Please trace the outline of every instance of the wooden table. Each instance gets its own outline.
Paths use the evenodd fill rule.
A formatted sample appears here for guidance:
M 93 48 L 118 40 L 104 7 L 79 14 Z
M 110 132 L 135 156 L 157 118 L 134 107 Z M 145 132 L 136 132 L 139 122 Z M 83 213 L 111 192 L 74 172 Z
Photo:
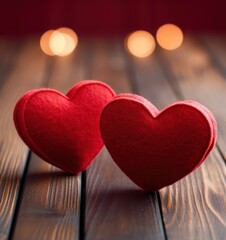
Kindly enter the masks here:
M 42 239 L 101 239 L 105 240 L 126 239 L 162 239 L 199 239 L 215 239 L 220 240 L 226 239 L 226 189 L 225 185 L 226 127 L 226 36 L 186 36 L 183 46 L 177 50 L 170 52 L 157 48 L 152 56 L 145 59 L 137 59 L 128 55 L 124 49 L 122 39 L 81 39 L 78 47 L 74 53 L 66 58 L 44 56 L 39 47 L 38 39 L 14 40 L 0 39 L 0 239 Z M 218 123 L 218 137 L 217 144 L 205 162 L 193 173 L 176 183 L 157 192 L 145 193 L 133 184 L 121 171 L 112 160 L 105 147 L 85 172 L 77 176 L 71 176 L 48 164 L 31 152 L 19 138 L 13 124 L 12 115 L 16 101 L 27 91 L 34 88 L 47 87 L 56 89 L 66 93 L 71 86 L 83 79 L 96 79 L 106 82 L 118 93 L 125 92 L 132 92 L 140 94 L 150 100 L 160 109 L 176 101 L 184 99 L 190 99 L 198 101 L 208 107 L 213 113 Z

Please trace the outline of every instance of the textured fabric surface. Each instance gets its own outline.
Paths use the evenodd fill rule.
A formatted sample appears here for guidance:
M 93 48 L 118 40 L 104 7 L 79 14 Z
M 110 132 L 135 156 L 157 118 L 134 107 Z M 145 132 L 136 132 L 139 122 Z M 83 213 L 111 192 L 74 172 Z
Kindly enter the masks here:
M 57 91 L 50 89 L 42 89 L 29 91 L 17 103 L 14 110 L 14 122 L 19 135 L 32 151 L 48 162 L 70 173 L 75 174 L 85 170 L 101 149 L 103 147 L 103 143 L 99 128 L 100 115 L 104 107 L 115 95 L 112 89 L 105 84 L 98 81 L 87 80 L 81 82 L 76 85 L 65 95 Z
M 190 173 L 195 169 L 204 161 L 216 142 L 217 130 L 217 125 L 215 119 L 208 109 L 196 102 L 192 101 L 184 101 L 178 102 L 160 111 L 147 100 L 139 96 L 132 94 L 122 94 L 117 96 L 110 102 L 105 107 L 101 115 L 100 127 L 102 136 L 105 144 L 113 159 L 121 169 L 133 182 L 146 191 L 154 191 L 170 185 L 184 177 Z

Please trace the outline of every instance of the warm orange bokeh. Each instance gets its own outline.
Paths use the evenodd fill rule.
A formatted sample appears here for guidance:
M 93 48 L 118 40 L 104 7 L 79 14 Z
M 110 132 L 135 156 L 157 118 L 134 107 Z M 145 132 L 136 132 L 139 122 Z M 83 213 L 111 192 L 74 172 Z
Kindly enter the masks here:
M 63 27 L 54 31 L 50 30 L 43 34 L 40 41 L 40 45 L 43 52 L 49 55 L 65 56 L 68 55 L 73 52 L 76 47 L 78 43 L 78 38 L 76 34 L 73 30 L 68 28 Z
M 181 29 L 177 26 L 173 24 L 163 24 L 158 30 L 156 36 L 157 41 L 159 45 L 163 48 L 167 50 L 173 50 L 181 46 L 181 45 L 183 41 L 183 33 Z
M 153 37 L 149 32 L 141 30 L 137 31 L 136 31 L 130 34 L 126 40 L 126 47 L 129 52 L 133 55 L 140 58 L 144 58 L 150 55 L 151 55 L 155 48 L 155 41 Z

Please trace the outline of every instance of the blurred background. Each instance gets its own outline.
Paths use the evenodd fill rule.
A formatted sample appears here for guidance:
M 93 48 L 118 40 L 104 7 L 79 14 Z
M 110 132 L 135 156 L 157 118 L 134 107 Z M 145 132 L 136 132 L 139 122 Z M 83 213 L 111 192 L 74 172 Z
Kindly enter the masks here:
M 106 36 L 125 35 L 132 31 L 140 29 L 147 30 L 154 34 L 161 25 L 167 23 L 173 23 L 181 27 L 183 31 L 194 32 L 226 32 L 226 18 L 225 14 L 226 4 L 225 0 L 189 0 L 184 1 L 178 0 L 116 0 L 112 1 L 100 0 L 84 0 L 80 1 L 76 0 L 35 0 L 31 1 L 27 0 L 0 0 L 0 35 L 11 36 L 15 37 L 42 33 L 49 29 L 65 26 L 72 28 L 79 36 Z

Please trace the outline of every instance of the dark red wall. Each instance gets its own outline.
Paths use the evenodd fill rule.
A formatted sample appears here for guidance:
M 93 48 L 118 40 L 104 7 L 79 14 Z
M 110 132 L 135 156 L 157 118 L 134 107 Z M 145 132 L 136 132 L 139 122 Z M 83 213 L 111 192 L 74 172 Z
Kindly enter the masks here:
M 189 1 L 177 0 L 94 0 L 32 0 L 0 0 L 0 35 L 24 35 L 37 33 L 41 33 L 47 29 L 65 26 L 71 27 L 80 35 L 108 35 L 125 34 L 133 30 L 140 29 L 144 29 L 149 30 L 154 33 L 161 24 L 171 22 L 181 26 L 184 30 L 205 32 L 209 31 L 214 32 L 226 32 L 226 0 L 191 0 Z

